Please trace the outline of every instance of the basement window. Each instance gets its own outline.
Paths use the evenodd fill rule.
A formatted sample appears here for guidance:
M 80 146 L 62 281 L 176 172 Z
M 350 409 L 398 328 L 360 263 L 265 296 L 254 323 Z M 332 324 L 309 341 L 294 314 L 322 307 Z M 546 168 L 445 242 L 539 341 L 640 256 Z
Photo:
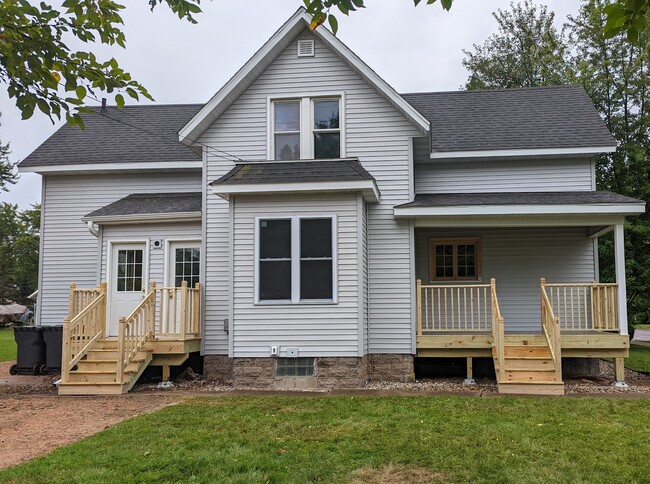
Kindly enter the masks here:
M 275 376 L 279 378 L 284 377 L 309 377 L 314 375 L 314 357 L 299 357 L 297 358 L 277 358 L 276 361 Z

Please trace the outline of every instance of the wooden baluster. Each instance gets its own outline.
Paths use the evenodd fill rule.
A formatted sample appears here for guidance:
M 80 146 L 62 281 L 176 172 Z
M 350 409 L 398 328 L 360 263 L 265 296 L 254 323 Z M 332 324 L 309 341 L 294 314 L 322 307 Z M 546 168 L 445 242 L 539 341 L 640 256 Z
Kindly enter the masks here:
M 116 373 L 118 383 L 123 383 L 124 369 L 124 363 L 125 353 L 127 346 L 127 334 L 126 321 L 125 317 L 120 317 L 118 325 L 118 340 L 117 363 L 117 375 Z
M 470 300 L 471 306 L 470 310 L 471 318 L 471 324 L 473 328 L 475 323 L 474 318 L 474 289 L 473 289 L 471 290 L 470 291 Z M 480 320 L 478 324 L 478 329 L 480 330 L 481 329 L 480 324 Z M 478 287 L 476 290 L 478 291 Z
M 417 334 L 418 336 L 422 335 L 422 295 L 421 290 L 422 292 L 422 284 L 421 279 L 416 279 L 416 300 L 417 322 Z
M 150 281 L 150 292 L 149 297 L 151 302 L 150 305 L 148 317 L 148 339 L 154 339 L 155 332 L 156 314 L 156 281 Z
M 62 356 L 61 381 L 66 384 L 69 380 L 69 375 L 70 367 L 69 363 L 72 359 L 71 352 L 71 338 L 72 336 L 70 330 L 70 317 L 64 317 L 62 339 L 63 337 Z
M 77 283 L 73 282 L 70 284 L 69 291 L 69 305 L 68 316 L 71 320 L 76 314 L 75 313 L 75 296 L 76 284 Z
M 438 326 L 441 330 L 442 328 L 442 309 L 441 294 L 441 290 L 439 286 L 436 290 L 437 303 L 438 307 L 437 316 Z
M 187 296 L 188 286 L 187 281 L 183 280 L 181 284 L 181 298 L 180 331 L 180 337 L 184 340 L 186 336 L 187 307 Z

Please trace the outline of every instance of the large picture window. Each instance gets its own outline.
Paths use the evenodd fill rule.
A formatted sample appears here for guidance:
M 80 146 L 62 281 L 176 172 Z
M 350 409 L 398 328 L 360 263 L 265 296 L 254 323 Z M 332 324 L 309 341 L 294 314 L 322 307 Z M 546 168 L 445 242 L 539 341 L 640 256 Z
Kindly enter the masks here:
M 342 153 L 341 104 L 341 97 L 329 97 L 317 98 L 303 97 L 305 98 L 276 100 L 272 101 L 272 145 L 271 154 L 275 160 L 322 159 L 333 159 L 340 158 Z
M 309 302 L 314 301 L 335 301 L 335 217 L 292 217 L 290 218 L 258 218 L 257 237 L 257 274 L 256 287 L 257 301 Z
M 479 239 L 473 238 L 462 238 L 460 239 L 430 239 L 429 244 L 429 279 L 433 281 L 456 280 L 478 280 L 480 277 L 480 248 Z

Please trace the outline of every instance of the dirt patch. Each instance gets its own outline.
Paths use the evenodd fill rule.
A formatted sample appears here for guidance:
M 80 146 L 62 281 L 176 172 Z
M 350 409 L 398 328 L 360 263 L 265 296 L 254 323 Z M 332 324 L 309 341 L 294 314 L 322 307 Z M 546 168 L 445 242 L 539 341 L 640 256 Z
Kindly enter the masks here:
M 355 470 L 349 477 L 349 482 L 355 484 L 401 484 L 405 483 L 412 484 L 425 484 L 443 482 L 445 481 L 444 473 L 436 472 L 428 468 L 419 466 L 410 466 L 390 464 L 379 468 L 365 467 Z
M 0 394 L 0 469 L 9 467 L 47 453 L 59 447 L 72 443 L 132 417 L 175 404 L 180 400 L 176 397 L 163 395 L 131 395 L 99 397 L 71 397 Z

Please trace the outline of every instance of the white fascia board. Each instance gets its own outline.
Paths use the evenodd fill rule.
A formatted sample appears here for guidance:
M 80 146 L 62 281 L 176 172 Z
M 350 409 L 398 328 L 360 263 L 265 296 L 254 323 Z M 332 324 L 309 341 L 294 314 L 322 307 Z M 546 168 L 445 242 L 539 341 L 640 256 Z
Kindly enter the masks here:
M 311 18 L 304 8 L 300 7 L 288 21 L 283 24 L 280 28 L 204 106 L 179 132 L 179 140 L 189 146 L 198 139 L 207 127 L 202 126 L 205 120 L 216 110 L 223 110 L 235 100 L 236 96 L 232 95 L 233 91 L 243 85 L 247 88 L 253 81 L 248 77 L 252 75 L 258 76 L 265 68 L 263 63 L 269 61 L 269 57 L 280 44 L 290 36 L 295 35 L 295 29 L 299 27 L 303 28 L 309 26 Z M 320 26 L 313 33 L 355 70 L 359 73 L 425 134 L 429 133 L 430 123 L 423 115 L 412 106 L 324 26 Z
M 645 211 L 645 203 L 602 203 L 598 204 L 563 204 L 509 205 L 483 205 L 436 207 L 416 207 L 394 208 L 394 216 L 398 218 L 474 216 L 516 216 L 539 215 L 595 215 L 599 214 L 606 215 L 636 215 Z
M 201 212 L 176 212 L 178 213 L 160 214 L 142 214 L 120 215 L 107 216 L 87 217 L 82 217 L 81 221 L 85 223 L 89 221 L 99 225 L 132 224 L 139 223 L 174 222 L 182 222 L 201 221 Z
M 212 187 L 213 193 L 223 198 L 227 198 L 232 195 L 243 195 L 283 193 L 338 192 L 362 192 L 364 199 L 369 202 L 378 202 L 380 198 L 380 194 L 376 185 L 373 180 L 364 180 L 360 181 L 322 182 L 286 183 L 277 183 L 230 185 L 216 185 Z
M 416 228 L 495 228 L 518 227 L 575 227 L 579 226 L 586 227 L 591 227 L 607 225 L 613 225 L 624 222 L 624 215 L 593 215 L 589 216 L 583 215 L 539 215 L 535 216 L 487 217 L 424 217 L 412 219 Z
M 592 155 L 603 153 L 607 153 L 616 152 L 617 146 L 597 146 L 595 147 L 565 148 L 516 149 L 508 150 L 491 150 L 469 151 L 437 152 L 430 153 L 430 159 L 452 159 L 475 158 L 496 158 L 521 157 L 569 156 Z
M 202 161 L 192 161 L 190 162 L 151 162 L 129 163 L 108 163 L 86 164 L 73 164 L 46 166 L 48 165 L 22 167 L 19 165 L 17 170 L 21 173 L 28 173 L 30 172 L 44 174 L 53 173 L 107 172 L 114 171 L 129 171 L 138 170 L 142 171 L 153 170 L 202 170 Z

